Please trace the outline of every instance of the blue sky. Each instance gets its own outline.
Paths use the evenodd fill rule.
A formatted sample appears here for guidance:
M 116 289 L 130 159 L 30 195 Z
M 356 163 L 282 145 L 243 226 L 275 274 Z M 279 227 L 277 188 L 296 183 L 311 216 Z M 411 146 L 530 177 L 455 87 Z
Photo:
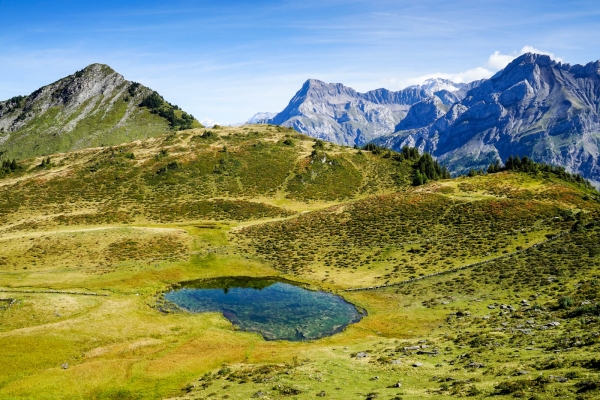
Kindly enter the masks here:
M 82 1 L 0 0 L 0 49 L 0 99 L 28 93 L 95 62 L 106 63 L 129 79 L 143 83 L 200 119 L 209 117 L 220 122 L 240 122 L 259 111 L 281 111 L 306 79 L 315 78 L 330 82 L 341 82 L 360 91 L 382 87 L 397 89 L 434 75 L 465 81 L 484 77 L 494 72 L 520 52 L 533 49 L 550 53 L 565 62 L 582 63 L 600 59 L 600 3 L 596 1 L 429 1 L 346 0 L 252 1 Z

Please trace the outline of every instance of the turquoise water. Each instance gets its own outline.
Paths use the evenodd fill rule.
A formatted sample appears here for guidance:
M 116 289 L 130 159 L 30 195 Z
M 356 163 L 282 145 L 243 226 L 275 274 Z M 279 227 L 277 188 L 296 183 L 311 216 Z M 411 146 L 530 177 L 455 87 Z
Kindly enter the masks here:
M 220 312 L 230 321 L 244 331 L 260 333 L 266 340 L 283 340 L 296 341 L 317 339 L 338 333 L 350 324 L 360 321 L 362 315 L 357 308 L 340 297 L 330 293 L 308 290 L 291 282 L 274 279 L 250 278 L 219 278 L 210 280 L 188 282 L 178 289 L 165 293 L 164 298 L 182 308 L 194 313 L 209 312 Z

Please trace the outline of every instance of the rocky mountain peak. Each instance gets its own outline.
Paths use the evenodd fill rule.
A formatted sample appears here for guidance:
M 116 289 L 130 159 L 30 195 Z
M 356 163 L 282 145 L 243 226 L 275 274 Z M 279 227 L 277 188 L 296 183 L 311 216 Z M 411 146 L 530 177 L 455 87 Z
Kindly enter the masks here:
M 193 117 L 166 102 L 150 89 L 138 83 L 128 81 L 108 65 L 95 63 L 55 82 L 40 88 L 27 96 L 17 96 L 9 100 L 0 102 L 0 152 L 13 157 L 22 158 L 103 145 L 116 144 L 160 134 L 171 128 L 175 129 L 192 124 Z M 143 101 L 152 95 L 161 101 L 155 101 L 154 108 L 143 106 Z
M 294 99 L 299 99 L 307 97 L 319 100 L 326 100 L 334 98 L 338 96 L 347 96 L 354 97 L 358 94 L 354 89 L 347 87 L 340 83 L 328 83 L 315 79 L 308 79 L 294 97 Z
M 378 139 L 378 143 L 396 148 L 404 143 L 423 142 L 423 149 L 433 154 L 456 173 L 465 173 L 471 168 L 485 168 L 491 161 L 505 160 L 511 155 L 527 156 L 538 162 L 564 166 L 569 172 L 578 173 L 600 185 L 600 78 L 598 61 L 583 65 L 562 64 L 545 55 L 526 53 L 509 63 L 506 68 L 469 91 L 465 98 L 451 106 L 450 110 L 435 121 L 420 116 L 427 115 L 435 116 L 435 109 L 431 103 L 421 102 L 414 105 L 406 119 L 398 125 L 398 131 L 391 136 Z M 430 122 L 428 126 L 414 130 L 425 122 Z

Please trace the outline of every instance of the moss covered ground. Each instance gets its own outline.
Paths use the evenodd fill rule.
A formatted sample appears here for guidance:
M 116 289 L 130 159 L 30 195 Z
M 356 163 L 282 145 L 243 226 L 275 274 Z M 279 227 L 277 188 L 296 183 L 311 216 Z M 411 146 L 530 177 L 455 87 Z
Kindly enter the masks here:
M 189 130 L 123 145 L 51 155 L 51 165 L 40 167 L 41 159 L 27 159 L 21 169 L 0 181 L 0 399 L 172 399 L 304 399 L 320 397 L 336 399 L 509 398 L 598 398 L 600 394 L 600 194 L 544 174 L 503 173 L 441 181 L 418 187 L 409 186 L 411 165 L 378 155 L 329 144 L 317 150 L 312 139 L 283 128 L 262 125 L 239 128 Z M 310 342 L 265 341 L 259 334 L 240 332 L 221 315 L 159 311 L 158 294 L 182 281 L 223 276 L 279 276 L 336 293 L 367 311 L 367 316 L 338 335 Z

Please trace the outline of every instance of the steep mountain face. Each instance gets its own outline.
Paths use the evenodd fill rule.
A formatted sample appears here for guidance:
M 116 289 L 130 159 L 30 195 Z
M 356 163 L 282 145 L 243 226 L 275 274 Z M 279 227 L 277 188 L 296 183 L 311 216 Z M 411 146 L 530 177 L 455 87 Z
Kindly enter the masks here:
M 345 145 L 362 144 L 382 135 L 393 132 L 394 128 L 405 115 L 411 105 L 428 97 L 427 93 L 419 88 L 411 88 L 403 91 L 395 92 L 384 89 L 375 90 L 363 94 L 341 84 L 330 84 L 310 78 L 302 87 L 292 99 L 286 108 L 269 121 L 274 124 L 293 127 L 297 131 L 322 139 Z
M 156 93 L 140 84 L 129 81 L 106 65 L 92 64 L 81 71 L 37 90 L 28 96 L 19 96 L 0 103 L 0 153 L 6 158 L 24 158 L 105 145 L 112 145 L 158 135 L 170 129 L 176 129 L 186 125 L 199 126 L 192 116 L 167 103 Z M 144 106 L 140 106 L 146 99 L 150 99 Z
M 509 64 L 506 68 L 469 91 L 464 99 L 452 105 L 447 113 L 430 122 L 428 126 L 408 125 L 399 125 L 397 132 L 377 139 L 375 143 L 396 149 L 410 144 L 431 153 L 457 173 L 463 173 L 472 168 L 483 168 L 497 159 L 504 160 L 511 155 L 528 156 L 539 162 L 565 166 L 569 172 L 579 173 L 599 185 L 600 181 L 599 149 L 600 143 L 600 61 L 592 62 L 584 66 L 557 63 L 544 55 L 524 54 Z
M 449 107 L 443 103 L 441 99 L 435 95 L 425 99 L 413 105 L 409 110 L 406 116 L 396 127 L 396 131 L 403 130 L 416 129 L 427 126 L 429 125 L 442 116 L 447 112 Z
M 391 91 L 383 88 L 361 93 L 341 84 L 330 84 L 310 78 L 296 94 L 285 109 L 267 122 L 274 124 L 292 127 L 298 131 L 315 137 L 345 145 L 364 144 L 376 138 L 394 132 L 399 122 L 404 119 L 411 106 L 423 101 L 434 101 L 450 105 L 464 98 L 466 91 L 480 83 L 479 81 L 469 84 L 456 83 L 443 79 L 429 79 L 421 85 L 411 86 L 399 91 Z

